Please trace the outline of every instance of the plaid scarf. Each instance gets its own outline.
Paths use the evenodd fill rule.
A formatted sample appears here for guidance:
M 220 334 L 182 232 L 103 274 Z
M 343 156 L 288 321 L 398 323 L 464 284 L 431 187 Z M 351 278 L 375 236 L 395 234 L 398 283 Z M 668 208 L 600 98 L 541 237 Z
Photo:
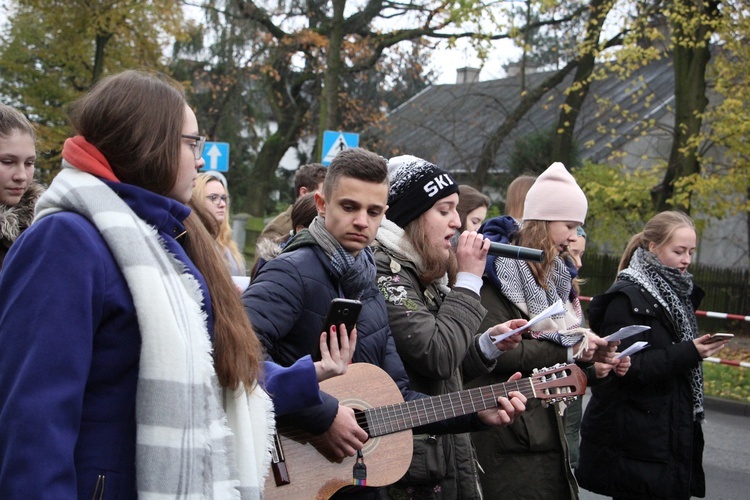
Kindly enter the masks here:
M 136 479 L 139 498 L 261 498 L 263 481 L 270 459 L 270 435 L 273 431 L 272 406 L 267 395 L 257 386 L 249 393 L 242 388 L 235 391 L 221 389 L 213 365 L 212 350 L 202 306 L 203 299 L 197 280 L 185 270 L 185 266 L 166 250 L 158 233 L 136 215 L 118 195 L 97 178 L 63 161 L 63 169 L 37 204 L 37 220 L 61 210 L 81 214 L 98 229 L 123 273 L 134 302 L 142 341 L 136 399 Z
M 338 276 L 337 277 L 345 298 L 360 299 L 367 288 L 374 285 L 376 278 L 376 266 L 372 249 L 368 246 L 354 256 L 345 249 L 341 245 L 325 227 L 325 219 L 317 215 L 308 228 L 309 233 L 328 256 Z
M 666 266 L 660 262 L 657 256 L 644 248 L 638 248 L 632 257 L 629 266 L 618 274 L 618 279 L 628 280 L 644 287 L 663 307 L 672 318 L 677 329 L 677 334 L 682 342 L 691 342 L 699 333 L 696 316 L 691 300 L 691 295 L 693 288 L 693 276 L 687 272 L 682 273 L 677 269 Z M 694 420 L 701 422 L 704 418 L 704 407 L 703 380 L 702 363 L 690 370 L 690 380 L 693 398 L 693 412 Z

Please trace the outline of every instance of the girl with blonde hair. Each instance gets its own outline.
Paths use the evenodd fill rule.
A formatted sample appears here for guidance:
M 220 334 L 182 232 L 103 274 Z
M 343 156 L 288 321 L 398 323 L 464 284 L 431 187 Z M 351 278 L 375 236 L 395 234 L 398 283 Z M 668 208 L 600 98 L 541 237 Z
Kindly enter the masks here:
M 225 185 L 219 178 L 207 173 L 199 173 L 195 181 L 194 194 L 205 206 L 215 219 L 217 226 L 216 244 L 230 274 L 234 276 L 246 276 L 246 265 L 244 257 L 232 237 L 232 231 L 229 221 L 229 207 L 231 199 Z
M 640 232 L 633 236 L 623 253 L 616 281 L 606 293 L 593 298 L 589 308 L 589 316 L 591 327 L 605 336 L 629 325 L 645 325 L 648 329 L 623 341 L 623 349 L 639 341 L 647 341 L 648 347 L 632 356 L 632 367 L 622 378 L 615 377 L 609 383 L 594 387 L 581 426 L 580 460 L 577 477 L 581 486 L 597 493 L 618 498 L 686 499 L 706 496 L 705 474 L 702 466 L 704 407 L 702 361 L 721 350 L 729 340 L 712 342 L 708 334 L 700 335 L 695 313 L 704 294 L 688 271 L 698 240 L 695 226 L 688 215 L 675 211 L 666 211 L 653 216 Z

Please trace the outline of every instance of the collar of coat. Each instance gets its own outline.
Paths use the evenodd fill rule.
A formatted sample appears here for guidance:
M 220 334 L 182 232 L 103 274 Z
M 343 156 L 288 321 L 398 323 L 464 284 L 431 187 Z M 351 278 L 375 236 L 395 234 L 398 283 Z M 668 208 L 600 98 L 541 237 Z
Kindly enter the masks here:
M 34 207 L 38 199 L 44 191 L 44 188 L 39 184 L 32 182 L 21 198 L 18 204 L 14 206 L 9 206 L 0 204 L 0 239 L 7 242 L 12 243 L 16 240 L 22 231 L 29 227 L 34 218 Z

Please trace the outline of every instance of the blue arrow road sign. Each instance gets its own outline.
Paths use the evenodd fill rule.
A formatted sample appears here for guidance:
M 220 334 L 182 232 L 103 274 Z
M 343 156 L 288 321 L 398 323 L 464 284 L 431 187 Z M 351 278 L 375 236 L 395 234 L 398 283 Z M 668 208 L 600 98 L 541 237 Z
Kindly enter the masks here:
M 322 164 L 328 166 L 335 156 L 341 151 L 345 149 L 358 147 L 359 134 L 346 132 L 332 131 L 324 131 L 322 154 Z
M 201 171 L 212 171 L 227 172 L 229 164 L 229 143 L 221 142 L 206 142 L 203 154 L 203 159 L 205 160 L 205 164 Z

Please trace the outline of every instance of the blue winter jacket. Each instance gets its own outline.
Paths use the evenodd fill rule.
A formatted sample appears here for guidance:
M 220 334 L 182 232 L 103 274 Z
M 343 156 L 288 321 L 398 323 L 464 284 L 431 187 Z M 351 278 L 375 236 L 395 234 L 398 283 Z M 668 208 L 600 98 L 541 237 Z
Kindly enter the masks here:
M 266 263 L 243 294 L 243 303 L 258 336 L 265 348 L 269 359 L 286 366 L 302 356 L 315 352 L 323 329 L 323 321 L 332 299 L 344 296 L 329 258 L 317 244 L 302 243 L 298 240 L 280 255 Z M 408 378 L 402 361 L 397 352 L 388 322 L 385 300 L 373 281 L 360 298 L 363 304 L 357 323 L 357 344 L 353 361 L 370 363 L 380 367 L 390 375 L 407 401 L 427 397 L 421 393 L 408 389 Z M 323 404 L 294 413 L 294 421 L 310 433 L 321 434 L 329 429 L 338 411 L 338 401 L 332 396 L 321 391 Z M 415 432 L 434 434 L 465 432 L 486 428 L 474 414 L 420 427 Z M 308 237 L 304 230 L 295 239 Z
M 60 211 L 33 224 L 13 245 L 0 275 L 0 382 L 0 498 L 27 498 L 48 499 L 90 498 L 98 486 L 97 498 L 135 498 L 135 399 L 141 341 L 135 309 L 125 280 L 97 229 L 80 215 Z M 183 222 L 190 210 L 176 201 L 127 184 L 107 183 L 141 218 L 156 228 L 167 247 L 201 283 L 210 335 L 213 330 L 213 313 L 205 282 L 175 238 L 184 232 Z M 314 368 L 309 357 L 290 370 L 266 364 L 267 387 L 281 413 L 296 410 L 302 405 L 319 403 Z M 290 376 L 298 385 L 287 382 Z

